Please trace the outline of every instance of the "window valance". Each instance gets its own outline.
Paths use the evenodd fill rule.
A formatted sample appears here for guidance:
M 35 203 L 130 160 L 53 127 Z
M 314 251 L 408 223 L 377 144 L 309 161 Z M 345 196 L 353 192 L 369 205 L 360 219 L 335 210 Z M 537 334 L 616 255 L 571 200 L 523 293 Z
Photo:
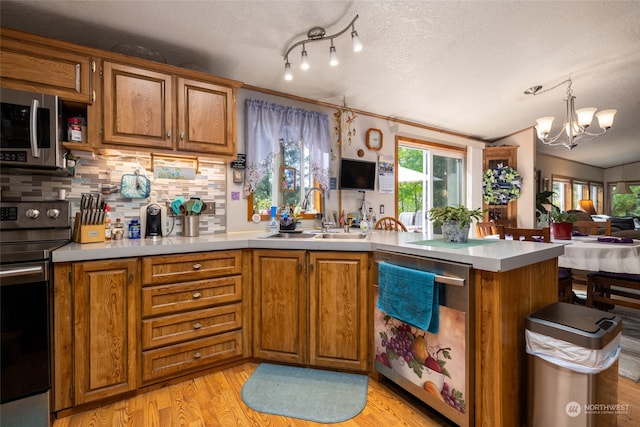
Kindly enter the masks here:
M 324 113 L 307 111 L 298 107 L 285 106 L 266 101 L 248 98 L 245 103 L 246 173 L 244 191 L 245 197 L 254 192 L 257 184 L 273 166 L 273 162 L 279 153 L 281 144 L 288 146 L 304 141 L 310 152 L 311 170 L 312 175 L 322 188 L 327 189 L 329 185 L 329 173 L 331 140 L 328 115 Z

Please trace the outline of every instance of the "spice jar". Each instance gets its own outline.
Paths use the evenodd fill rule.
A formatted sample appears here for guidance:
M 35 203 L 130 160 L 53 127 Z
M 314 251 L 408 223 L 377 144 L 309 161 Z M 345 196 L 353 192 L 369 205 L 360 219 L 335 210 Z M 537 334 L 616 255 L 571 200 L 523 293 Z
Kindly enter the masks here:
M 120 218 L 117 218 L 112 233 L 112 239 L 115 240 L 122 240 L 124 236 L 124 226 Z
M 82 123 L 82 119 L 78 117 L 71 117 L 67 119 L 68 141 L 73 142 L 83 142 Z

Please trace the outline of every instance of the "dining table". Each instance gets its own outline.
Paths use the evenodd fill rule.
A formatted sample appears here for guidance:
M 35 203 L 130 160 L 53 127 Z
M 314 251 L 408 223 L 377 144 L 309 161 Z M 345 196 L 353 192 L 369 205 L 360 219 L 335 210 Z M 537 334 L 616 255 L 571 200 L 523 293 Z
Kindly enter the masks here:
M 559 267 L 585 271 L 595 272 L 599 271 L 617 273 L 640 274 L 640 240 L 613 238 L 609 236 L 572 236 L 571 240 L 560 240 L 552 239 L 552 243 L 565 244 L 564 254 L 558 257 L 558 263 Z

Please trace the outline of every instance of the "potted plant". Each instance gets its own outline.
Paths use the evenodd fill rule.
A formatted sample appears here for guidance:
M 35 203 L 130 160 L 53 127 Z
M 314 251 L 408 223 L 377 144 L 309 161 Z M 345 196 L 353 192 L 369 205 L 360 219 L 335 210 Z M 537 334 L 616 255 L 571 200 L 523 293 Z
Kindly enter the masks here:
M 480 209 L 470 210 L 463 205 L 456 206 L 436 207 L 430 209 L 428 213 L 429 219 L 433 221 L 435 227 L 442 226 L 442 234 L 445 241 L 455 243 L 463 243 L 467 242 L 470 225 L 473 220 L 480 221 L 483 217 L 484 210 Z
M 573 226 L 572 224 L 575 220 L 575 215 L 571 213 L 557 209 L 551 209 L 553 210 L 546 215 L 549 215 L 551 220 L 550 229 L 551 227 L 551 233 L 554 239 L 561 240 L 570 240 L 572 235 L 572 230 Z

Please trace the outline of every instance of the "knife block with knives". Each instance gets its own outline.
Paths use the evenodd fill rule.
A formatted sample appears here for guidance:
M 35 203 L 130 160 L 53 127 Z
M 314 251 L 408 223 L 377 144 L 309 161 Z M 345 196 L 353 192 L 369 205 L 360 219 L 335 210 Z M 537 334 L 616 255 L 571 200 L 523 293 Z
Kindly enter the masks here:
M 80 243 L 88 243 L 101 242 L 105 241 L 105 228 L 104 224 L 106 203 L 100 194 L 85 194 L 81 196 L 80 211 L 76 213 L 73 234 L 73 241 Z

